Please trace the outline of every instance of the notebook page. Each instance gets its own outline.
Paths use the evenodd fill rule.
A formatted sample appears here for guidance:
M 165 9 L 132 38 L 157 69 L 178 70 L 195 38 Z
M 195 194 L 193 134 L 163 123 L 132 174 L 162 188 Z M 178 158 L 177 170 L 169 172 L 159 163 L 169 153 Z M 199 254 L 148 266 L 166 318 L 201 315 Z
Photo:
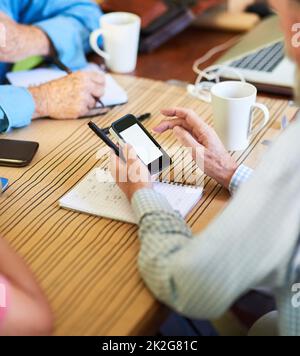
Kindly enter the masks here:
M 191 211 L 195 207 L 202 197 L 203 193 L 203 188 L 199 187 L 192 187 L 186 186 L 176 185 L 165 183 L 155 183 L 154 186 L 155 191 L 165 196 L 169 203 L 173 208 L 173 209 L 178 211 L 184 219 Z
M 62 208 L 68 209 L 115 220 L 137 224 L 138 222 L 129 202 L 124 194 L 114 182 L 109 172 L 99 169 L 95 169 L 72 190 L 61 199 L 59 203 Z M 186 187 L 178 186 L 165 183 L 154 183 L 154 189 L 166 197 L 172 207 L 180 212 L 184 218 L 200 200 L 203 192 L 202 188 Z
M 27 88 L 31 86 L 37 86 L 48 82 L 54 80 L 61 78 L 67 75 L 66 73 L 58 69 L 46 68 L 33 69 L 35 70 L 16 72 L 12 72 L 7 74 L 7 78 L 12 85 Z M 111 75 L 105 73 L 106 79 L 106 84 L 105 93 L 101 100 L 105 106 L 112 106 L 124 104 L 128 102 L 128 97 L 126 93 L 123 88 L 119 85 Z M 83 71 L 95 71 L 102 72 L 100 68 L 95 64 L 90 63 Z
M 107 171 L 96 169 L 89 173 L 89 175 L 80 182 L 76 187 L 60 200 L 60 206 L 67 209 L 78 211 L 88 214 L 125 222 L 136 224 L 137 220 L 133 211 L 125 195 L 113 181 L 111 176 Z

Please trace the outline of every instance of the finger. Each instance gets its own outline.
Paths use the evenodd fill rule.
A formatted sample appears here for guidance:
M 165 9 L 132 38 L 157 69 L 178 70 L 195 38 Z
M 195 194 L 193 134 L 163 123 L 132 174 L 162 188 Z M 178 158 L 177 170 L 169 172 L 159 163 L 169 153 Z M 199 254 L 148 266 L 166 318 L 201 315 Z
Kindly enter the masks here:
M 94 71 L 95 72 L 90 72 L 90 77 L 93 83 L 100 85 L 103 85 L 104 86 L 106 82 L 106 78 L 104 73 L 102 73 Z
M 105 88 L 103 84 L 97 84 L 93 82 L 90 87 L 90 92 L 92 95 L 94 97 L 98 99 L 102 97 L 104 94 L 104 92 Z
M 186 120 L 187 117 L 193 114 L 197 115 L 192 111 L 192 110 L 184 108 L 179 107 L 176 107 L 172 108 L 162 109 L 161 112 L 164 116 L 169 117 L 175 117 L 180 118 Z
M 138 156 L 136 151 L 135 150 L 131 145 L 127 144 L 124 147 L 124 154 L 126 155 L 127 159 L 127 168 L 128 176 L 131 182 L 136 183 L 142 182 L 143 183 L 147 183 L 151 181 L 151 177 L 149 173 L 148 167 L 144 164 Z
M 115 151 L 111 149 L 110 151 L 111 151 L 110 155 L 111 157 L 111 161 L 114 165 L 114 167 L 118 167 L 126 165 L 125 164 L 116 153 Z
M 114 178 L 116 177 L 117 158 L 117 157 L 114 151 L 112 150 L 110 150 L 110 154 L 109 157 L 110 155 L 109 165 L 109 169 L 111 173 Z
M 95 108 L 96 106 L 96 100 L 93 96 L 89 95 L 87 98 L 87 103 L 88 111 L 89 111 Z
M 169 130 L 173 130 L 176 126 L 180 126 L 184 128 L 189 131 L 190 128 L 189 127 L 186 122 L 182 119 L 170 119 L 172 120 L 167 119 L 169 120 L 164 120 L 157 126 L 153 128 L 153 131 L 157 133 L 163 133 Z
M 200 144 L 195 139 L 191 134 L 182 128 L 180 127 L 176 127 L 173 132 L 177 140 L 185 147 L 189 149 L 191 149 L 191 151 L 193 158 L 199 166 L 203 164 L 205 148 Z
M 107 114 L 110 110 L 109 108 L 99 108 L 95 107 L 90 110 L 89 111 L 86 116 L 87 117 L 95 117 Z
M 116 154 L 113 150 L 111 150 L 110 157 L 110 161 L 109 168 L 112 175 L 114 179 L 118 182 L 124 181 L 124 177 L 126 180 L 127 174 L 127 170 L 126 163 L 123 162 Z
M 111 150 L 110 154 L 110 158 L 109 169 L 112 176 L 117 183 L 118 180 L 119 173 L 120 161 L 119 163 L 118 158 L 113 150 Z
M 126 144 L 124 147 L 124 148 L 123 152 L 126 158 L 128 166 L 128 169 L 135 165 L 146 167 L 146 166 L 138 156 L 137 152 L 136 151 L 130 144 Z
M 81 107 L 78 108 L 77 115 L 77 119 L 79 119 L 85 117 L 87 114 L 88 116 L 89 109 L 88 104 L 88 100 L 86 99 L 84 103 L 82 103 Z
M 127 160 L 129 165 L 130 165 L 135 162 L 138 158 L 137 154 L 134 148 L 129 144 L 125 144 L 124 149 L 123 147 L 123 152 Z
M 206 130 L 208 126 L 193 110 L 182 108 L 171 108 L 169 109 L 165 109 L 161 111 L 164 116 L 169 117 L 177 117 L 177 118 L 185 120 L 189 126 L 193 127 L 191 128 L 196 128 L 200 130 Z

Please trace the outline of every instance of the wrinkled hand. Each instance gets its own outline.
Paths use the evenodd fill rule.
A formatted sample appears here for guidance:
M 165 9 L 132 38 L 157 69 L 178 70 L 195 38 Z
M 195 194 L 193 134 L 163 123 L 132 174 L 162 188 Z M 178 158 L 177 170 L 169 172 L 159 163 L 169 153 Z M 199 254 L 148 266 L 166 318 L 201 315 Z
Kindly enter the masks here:
M 18 24 L 4 13 L 0 12 L 1 37 L 0 50 L 0 62 L 14 63 L 35 55 L 49 55 L 51 52 L 51 42 L 43 31 L 37 27 Z
M 180 108 L 175 108 L 171 109 L 162 110 L 162 114 L 168 118 L 162 122 L 153 130 L 157 133 L 162 133 L 172 129 L 176 137 L 181 144 L 186 147 L 192 149 L 192 155 L 197 164 L 202 169 L 204 166 L 204 172 L 223 186 L 227 188 L 229 187 L 231 180 L 238 167 L 236 162 L 226 150 L 215 131 L 200 118 L 199 118 L 197 114 L 191 110 Z
M 123 150 L 123 154 L 126 160 L 126 163 L 116 156 L 114 152 L 111 153 L 111 159 L 110 170 L 113 177 L 118 185 L 125 194 L 130 202 L 134 194 L 138 191 L 142 189 L 152 189 L 152 182 L 150 174 L 148 169 L 138 157 L 136 153 L 133 148 L 129 145 L 125 145 Z
M 88 114 L 96 105 L 97 99 L 103 96 L 105 89 L 105 77 L 103 74 L 95 72 L 78 72 L 45 84 L 38 87 L 33 87 L 29 89 L 34 99 L 36 106 L 36 111 L 33 118 L 48 117 L 55 119 L 77 119 Z

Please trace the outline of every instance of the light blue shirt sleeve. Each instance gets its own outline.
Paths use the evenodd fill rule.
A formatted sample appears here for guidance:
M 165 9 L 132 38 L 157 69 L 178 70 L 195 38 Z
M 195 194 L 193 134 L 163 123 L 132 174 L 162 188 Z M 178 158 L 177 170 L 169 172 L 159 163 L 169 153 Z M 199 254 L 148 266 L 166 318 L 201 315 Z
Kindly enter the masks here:
M 11 0 L 9 1 L 0 2 L 0 10 L 10 16 L 19 23 L 38 26 L 48 35 L 54 46 L 62 62 L 74 70 L 82 68 L 87 64 L 85 54 L 90 50 L 89 41 L 89 36 L 92 31 L 99 27 L 99 20 L 101 13 L 98 5 L 94 2 L 90 0 Z M 11 128 L 17 128 L 29 125 L 35 108 L 33 99 L 30 94 L 26 89 L 9 86 L 0 86 L 0 132 L 4 132 Z
M 30 124 L 33 114 L 35 110 L 35 104 L 33 99 L 31 95 L 27 89 L 23 88 L 16 87 L 9 85 L 0 86 L 0 132 L 4 132 L 13 128 L 18 128 L 26 126 Z
M 50 38 L 62 62 L 74 70 L 84 67 L 87 63 L 85 53 L 90 51 L 89 39 L 90 33 L 99 27 L 99 21 L 101 14 L 100 8 L 95 2 L 88 0 L 53 0 L 49 1 L 34 0 L 30 3 L 34 12 L 34 7 L 41 10 L 40 13 L 44 15 L 36 19 L 35 15 L 32 19 L 34 25 L 42 29 Z

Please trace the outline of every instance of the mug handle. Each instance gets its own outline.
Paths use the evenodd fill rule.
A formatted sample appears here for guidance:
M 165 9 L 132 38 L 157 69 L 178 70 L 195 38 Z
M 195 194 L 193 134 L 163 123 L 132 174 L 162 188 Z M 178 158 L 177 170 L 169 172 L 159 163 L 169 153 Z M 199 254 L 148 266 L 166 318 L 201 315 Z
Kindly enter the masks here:
M 249 133 L 249 137 L 254 135 L 258 133 L 266 126 L 270 119 L 270 113 L 268 108 L 263 104 L 259 103 L 256 103 L 252 105 L 252 111 L 250 123 Z M 256 108 L 257 109 L 263 112 L 264 116 L 263 122 L 261 124 L 257 129 L 253 130 L 252 129 L 253 122 L 254 120 L 254 116 L 253 112 Z
M 97 29 L 99 30 L 95 30 L 90 36 L 90 45 L 93 50 L 100 56 L 107 60 L 111 59 L 110 58 L 109 54 L 99 48 L 98 44 L 98 40 L 100 36 L 103 36 L 104 32 L 104 30 L 102 29 Z

